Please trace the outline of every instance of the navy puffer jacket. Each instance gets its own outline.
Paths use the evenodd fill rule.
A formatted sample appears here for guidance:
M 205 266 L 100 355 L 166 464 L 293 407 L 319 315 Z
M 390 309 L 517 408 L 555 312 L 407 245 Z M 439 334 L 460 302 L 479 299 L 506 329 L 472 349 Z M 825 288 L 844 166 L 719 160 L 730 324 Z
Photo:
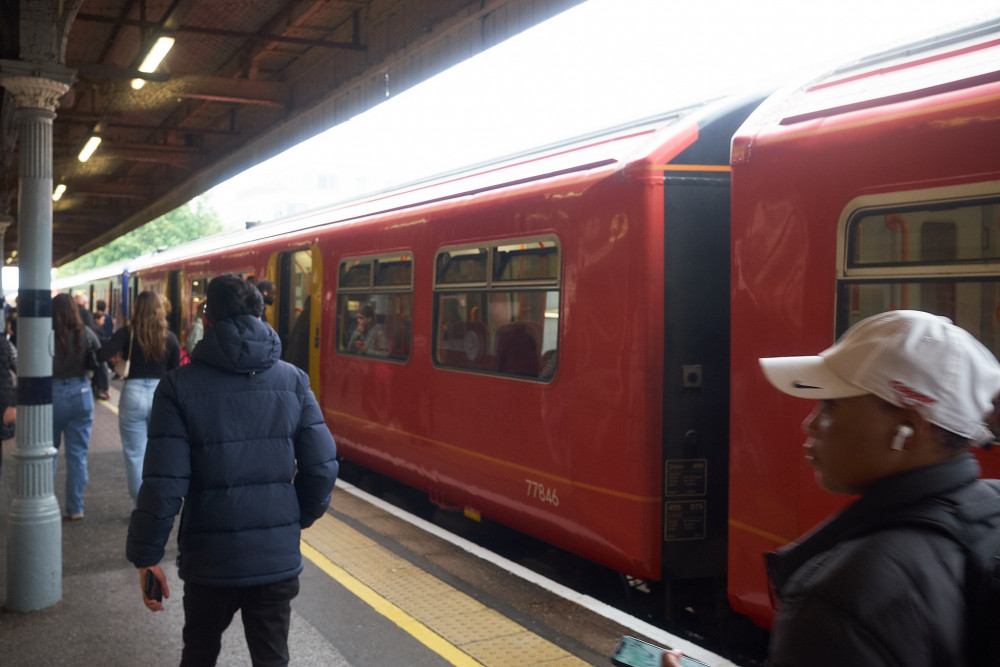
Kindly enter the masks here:
M 281 348 L 277 335 L 266 323 L 243 314 L 210 326 L 192 354 L 192 363 L 173 370 L 161 380 L 154 395 L 142 483 L 129 527 L 126 556 L 137 567 L 159 564 L 176 515 L 181 510 L 178 565 L 180 578 L 191 583 L 222 586 L 253 586 L 289 579 L 301 572 L 300 531 L 320 517 L 328 506 L 338 470 L 333 439 L 303 371 L 279 359 Z

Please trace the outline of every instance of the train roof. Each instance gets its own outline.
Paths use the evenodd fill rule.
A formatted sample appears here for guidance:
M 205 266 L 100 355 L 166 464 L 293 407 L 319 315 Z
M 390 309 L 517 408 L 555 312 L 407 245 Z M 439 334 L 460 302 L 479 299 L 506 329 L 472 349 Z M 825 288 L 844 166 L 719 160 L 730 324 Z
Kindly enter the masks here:
M 663 159 L 662 148 L 668 144 L 673 152 L 679 152 L 697 137 L 697 132 L 690 129 L 702 123 L 708 123 L 722 110 L 735 106 L 736 100 L 715 99 L 562 141 L 406 184 L 398 187 L 241 230 L 219 234 L 53 282 L 68 288 L 120 272 L 126 268 L 132 271 L 211 253 L 227 248 L 235 248 L 272 238 L 313 229 L 330 224 L 351 222 L 369 217 L 533 183 L 556 177 L 578 174 L 597 180 L 638 162 Z
M 751 118 L 747 125 L 757 127 L 773 123 L 786 126 L 860 110 L 911 100 L 1000 80 L 1000 19 L 994 19 L 859 59 L 800 86 L 783 91 Z

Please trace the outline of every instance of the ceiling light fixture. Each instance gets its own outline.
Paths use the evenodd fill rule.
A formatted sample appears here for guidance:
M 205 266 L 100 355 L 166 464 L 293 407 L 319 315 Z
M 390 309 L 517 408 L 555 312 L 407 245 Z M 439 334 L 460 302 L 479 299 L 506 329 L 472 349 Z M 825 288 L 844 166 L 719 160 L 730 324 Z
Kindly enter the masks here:
M 94 135 L 92 135 L 88 140 L 78 156 L 78 160 L 81 162 L 86 162 L 94 152 L 102 141 L 101 137 Z
M 62 183 L 58 184 L 53 193 L 52 196 L 53 201 L 58 201 L 66 191 L 66 185 Z
M 169 37 L 161 36 L 155 43 L 139 67 L 139 71 L 146 73 L 150 73 L 154 72 L 173 46 L 175 41 L 174 37 Z M 137 78 L 132 80 L 131 84 L 133 88 L 137 90 L 141 88 L 146 84 L 144 79 Z
M 94 153 L 101 144 L 101 138 L 96 135 L 91 135 L 90 139 L 87 139 L 87 143 L 83 144 L 83 149 L 76 158 L 81 162 L 86 162 Z

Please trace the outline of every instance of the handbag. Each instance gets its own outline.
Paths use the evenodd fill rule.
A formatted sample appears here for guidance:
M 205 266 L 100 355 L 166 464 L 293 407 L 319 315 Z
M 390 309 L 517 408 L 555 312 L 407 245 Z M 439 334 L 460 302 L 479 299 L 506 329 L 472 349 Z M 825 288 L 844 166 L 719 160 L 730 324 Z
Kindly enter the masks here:
M 97 351 L 88 345 L 89 342 L 85 334 L 83 335 L 82 344 L 86 346 L 84 350 L 84 362 L 85 370 L 91 372 L 97 372 L 100 366 L 97 357 Z
M 123 379 L 127 378 L 130 367 L 130 358 L 119 358 L 119 360 L 115 362 L 114 367 L 115 373 L 119 375 Z M 128 347 L 129 356 L 131 356 L 132 339 L 134 332 L 130 330 L 129 346 Z

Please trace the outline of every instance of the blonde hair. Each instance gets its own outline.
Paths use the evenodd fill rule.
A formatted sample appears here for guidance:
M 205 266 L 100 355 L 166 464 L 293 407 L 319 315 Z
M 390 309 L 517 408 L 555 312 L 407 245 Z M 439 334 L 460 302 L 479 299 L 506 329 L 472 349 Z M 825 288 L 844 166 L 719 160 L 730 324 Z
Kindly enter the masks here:
M 134 311 L 130 319 L 132 331 L 140 349 L 146 357 L 156 361 L 162 359 L 166 355 L 167 323 L 163 302 L 157 294 L 147 290 L 140 293 L 136 299 Z

